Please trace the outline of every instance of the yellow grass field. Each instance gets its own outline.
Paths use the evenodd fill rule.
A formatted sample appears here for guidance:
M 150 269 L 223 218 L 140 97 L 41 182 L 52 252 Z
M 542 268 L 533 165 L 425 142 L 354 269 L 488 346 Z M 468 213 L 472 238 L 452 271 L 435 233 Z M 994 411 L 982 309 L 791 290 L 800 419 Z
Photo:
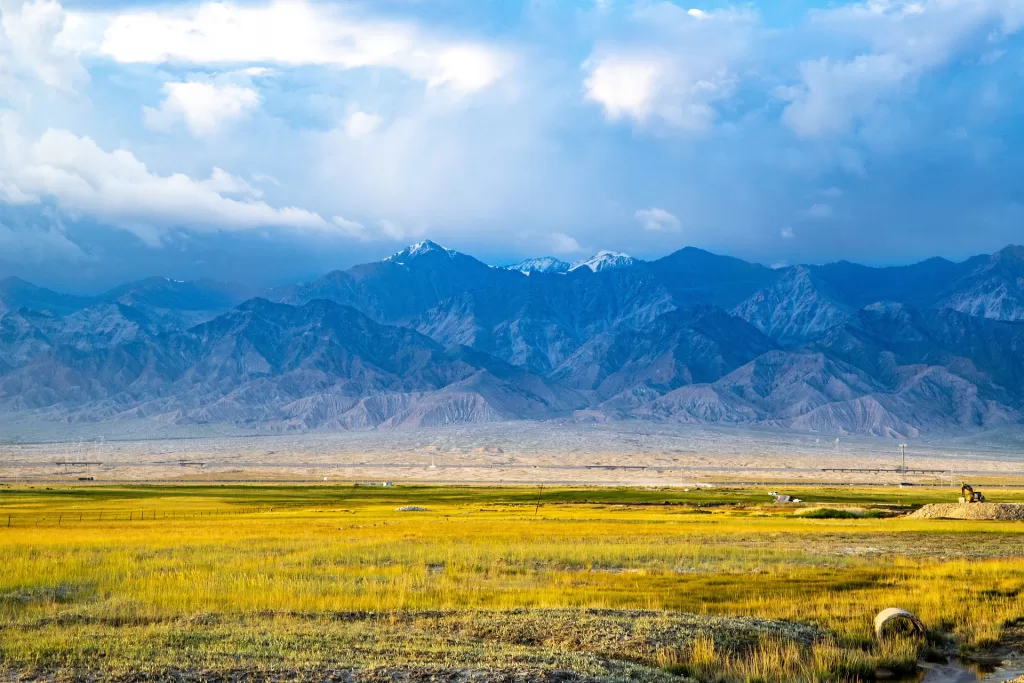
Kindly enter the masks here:
M 923 503 L 951 500 L 951 489 L 801 489 L 802 506 L 776 506 L 761 489 L 561 489 L 464 487 L 242 486 L 49 486 L 0 488 L 0 676 L 203 679 L 436 680 L 872 680 L 880 670 L 912 669 L 916 658 L 989 649 L 1024 626 L 1024 527 L 1023 523 L 905 519 L 903 514 Z M 929 631 L 924 640 L 896 639 L 881 647 L 873 640 L 872 617 L 891 605 L 919 614 Z M 985 490 L 990 500 L 1024 502 L 1024 490 Z

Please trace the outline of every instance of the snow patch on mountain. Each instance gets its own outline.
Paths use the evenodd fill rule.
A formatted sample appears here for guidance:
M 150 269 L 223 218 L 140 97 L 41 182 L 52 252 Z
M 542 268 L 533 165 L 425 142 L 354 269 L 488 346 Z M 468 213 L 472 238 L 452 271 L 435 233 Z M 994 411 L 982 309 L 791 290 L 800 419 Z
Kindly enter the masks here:
M 639 260 L 620 252 L 602 250 L 592 257 L 588 259 L 574 263 L 569 269 L 570 272 L 584 267 L 589 269 L 594 272 L 630 266 L 640 262 Z
M 456 256 L 458 252 L 445 248 L 430 240 L 425 241 L 411 245 L 400 251 L 382 260 L 384 262 L 394 262 L 400 264 L 404 264 L 408 259 L 413 258 L 434 252 L 438 252 L 447 254 L 449 258 Z
M 571 264 L 550 256 L 540 257 L 527 259 L 516 264 L 505 266 L 505 269 L 521 272 L 527 275 L 534 272 L 557 273 L 562 273 L 566 272 L 571 268 Z
M 505 266 L 506 269 L 522 272 L 528 275 L 533 272 L 564 273 L 583 268 L 587 268 L 594 272 L 633 265 L 641 261 L 626 254 L 618 252 L 603 250 L 591 257 L 571 264 L 550 256 L 531 258 L 513 265 Z

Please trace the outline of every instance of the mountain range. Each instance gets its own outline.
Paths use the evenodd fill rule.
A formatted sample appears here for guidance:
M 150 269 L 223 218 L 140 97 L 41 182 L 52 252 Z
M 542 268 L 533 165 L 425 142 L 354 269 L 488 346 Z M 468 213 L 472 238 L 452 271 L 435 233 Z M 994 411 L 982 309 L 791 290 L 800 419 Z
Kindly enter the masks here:
M 610 251 L 601 251 L 590 258 L 572 263 L 566 262 L 550 256 L 535 258 L 531 258 L 510 266 L 505 266 L 506 269 L 522 272 L 527 275 L 534 272 L 557 273 L 565 273 L 581 268 L 587 268 L 593 272 L 632 265 L 641 262 L 626 254 Z
M 522 419 L 619 420 L 757 425 L 832 434 L 855 433 L 902 436 L 995 428 L 1024 422 L 1024 246 L 956 262 L 935 258 L 908 266 L 877 268 L 845 262 L 774 269 L 690 247 L 650 262 L 608 251 L 573 265 L 548 256 L 498 268 L 427 240 L 377 262 L 332 272 L 312 282 L 271 291 L 212 281 L 142 280 L 93 297 L 60 294 L 11 277 L 0 281 L 0 412 L 74 422 L 141 418 L 176 423 L 230 423 L 278 429 L 364 429 Z

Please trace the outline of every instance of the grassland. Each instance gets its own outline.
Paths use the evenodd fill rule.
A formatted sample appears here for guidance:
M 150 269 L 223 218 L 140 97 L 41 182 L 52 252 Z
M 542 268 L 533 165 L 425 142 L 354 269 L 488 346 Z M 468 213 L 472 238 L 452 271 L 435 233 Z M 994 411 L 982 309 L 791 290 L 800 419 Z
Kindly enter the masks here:
M 769 505 L 764 490 L 746 488 L 697 490 L 444 487 L 260 486 L 85 486 L 0 487 L 0 677 L 232 679 L 431 680 L 871 680 L 880 667 L 898 671 L 930 653 L 987 649 L 1024 626 L 1024 523 L 905 519 L 902 514 L 923 503 L 947 501 L 957 493 L 949 489 L 815 489 L 797 491 L 810 507 L 851 510 L 854 516 L 834 518 L 794 507 Z M 925 642 L 898 638 L 881 647 L 873 641 L 871 619 L 881 608 L 896 605 L 915 611 L 930 629 Z M 1024 502 L 1024 490 L 985 490 L 990 500 Z M 420 506 L 427 511 L 397 512 L 401 506 Z

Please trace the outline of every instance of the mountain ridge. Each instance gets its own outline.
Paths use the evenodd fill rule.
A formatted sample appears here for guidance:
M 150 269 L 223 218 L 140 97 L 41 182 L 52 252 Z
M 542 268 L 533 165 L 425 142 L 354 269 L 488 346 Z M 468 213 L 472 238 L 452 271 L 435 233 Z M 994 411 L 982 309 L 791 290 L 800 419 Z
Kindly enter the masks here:
M 384 429 L 511 419 L 617 419 L 758 425 L 823 433 L 861 433 L 890 436 L 995 428 L 1024 421 L 1024 248 L 1013 246 L 957 263 L 937 258 L 906 266 L 874 268 L 846 262 L 774 269 L 690 247 L 652 261 L 625 260 L 612 251 L 597 254 L 613 267 L 582 266 L 549 272 L 499 268 L 427 240 L 381 259 L 268 294 L 228 283 L 147 278 L 90 298 L 65 295 L 13 278 L 0 280 L 0 411 L 72 422 L 146 418 L 181 423 L 265 424 L 277 429 Z

